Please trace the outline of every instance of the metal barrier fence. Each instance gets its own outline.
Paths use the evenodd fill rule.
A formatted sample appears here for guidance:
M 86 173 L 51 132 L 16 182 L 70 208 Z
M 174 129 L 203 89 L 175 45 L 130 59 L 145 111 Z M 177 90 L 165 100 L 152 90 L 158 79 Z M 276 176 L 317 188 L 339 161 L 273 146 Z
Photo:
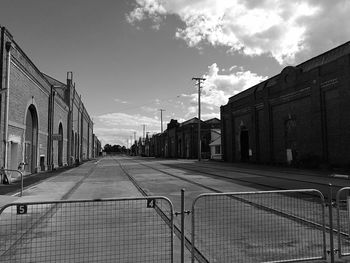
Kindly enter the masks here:
M 36 202 L 17 204 L 10 204 L 0 209 L 0 254 L 1 262 L 98 262 L 173 262 L 173 204 L 165 197 L 143 197 L 141 198 L 108 199 L 100 200 L 83 200 L 48 202 Z
M 336 200 L 337 216 L 337 223 L 338 243 L 338 251 L 339 257 L 350 256 L 350 187 L 344 187 L 337 192 Z
M 23 172 L 21 170 L 7 169 L 1 168 L 0 171 L 0 175 L 1 183 L 7 182 L 5 183 L 10 184 L 11 184 L 12 180 L 12 173 L 16 173 L 19 174 L 21 182 L 21 190 L 19 194 L 19 196 L 22 196 L 23 194 Z
M 195 249 L 199 250 L 208 262 L 255 262 L 289 262 L 305 260 L 317 260 L 326 259 L 325 207 L 324 197 L 320 191 L 312 189 L 308 190 L 267 191 L 259 192 L 202 194 L 193 201 L 192 210 L 192 237 L 193 255 Z M 191 261 L 194 262 L 194 256 Z

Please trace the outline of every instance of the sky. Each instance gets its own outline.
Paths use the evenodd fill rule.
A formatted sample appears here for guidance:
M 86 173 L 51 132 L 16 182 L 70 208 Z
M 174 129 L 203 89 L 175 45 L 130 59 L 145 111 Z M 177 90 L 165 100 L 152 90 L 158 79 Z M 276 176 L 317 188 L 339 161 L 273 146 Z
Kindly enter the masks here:
M 163 129 L 173 119 L 182 122 L 198 116 L 198 87 L 192 77 L 206 78 L 201 90 L 201 119 L 220 118 L 220 106 L 225 105 L 230 97 L 256 84 L 280 73 L 284 67 L 300 63 L 348 41 L 350 34 L 350 1 L 346 0 L 215 0 L 46 0 L 0 0 L 0 24 L 8 29 L 22 49 L 40 70 L 62 82 L 66 81 L 66 72 L 73 71 L 73 80 L 94 123 L 94 132 L 104 145 L 108 143 L 130 147 L 136 132 L 136 139 L 143 135 L 143 130 L 150 135 L 161 132 L 161 109 L 163 109 Z

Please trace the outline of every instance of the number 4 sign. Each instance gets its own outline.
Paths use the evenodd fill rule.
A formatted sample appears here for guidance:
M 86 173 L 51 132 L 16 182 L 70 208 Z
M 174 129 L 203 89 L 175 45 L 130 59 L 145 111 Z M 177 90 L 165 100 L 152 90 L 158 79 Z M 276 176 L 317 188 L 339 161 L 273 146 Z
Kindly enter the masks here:
M 147 208 L 154 208 L 156 204 L 156 200 L 154 199 L 148 199 L 147 202 Z

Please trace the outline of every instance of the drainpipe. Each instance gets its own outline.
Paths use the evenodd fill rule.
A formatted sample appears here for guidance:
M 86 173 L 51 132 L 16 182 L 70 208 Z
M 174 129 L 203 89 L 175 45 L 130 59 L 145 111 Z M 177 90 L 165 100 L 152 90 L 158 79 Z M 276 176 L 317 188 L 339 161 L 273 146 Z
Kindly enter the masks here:
M 11 53 L 11 49 L 12 45 L 10 41 L 6 42 L 6 53 L 7 51 L 6 58 L 6 68 L 7 66 L 6 73 L 6 96 L 5 101 L 6 105 L 5 110 L 5 121 L 4 142 L 5 146 L 4 159 L 4 168 L 8 170 L 8 132 L 9 112 L 9 100 L 10 80 L 10 73 Z
M 55 93 L 53 84 L 51 85 L 49 101 L 49 110 L 48 114 L 49 118 L 48 125 L 48 154 L 47 158 L 48 170 L 53 170 L 53 140 L 52 142 L 53 126 L 54 108 L 53 109 L 54 97 L 54 93 Z
M 73 128 L 72 107 L 72 92 L 73 84 L 72 86 L 73 73 L 71 72 L 67 72 L 67 85 L 66 96 L 68 96 L 68 98 L 66 98 L 66 102 L 68 102 L 68 112 L 67 131 L 67 137 L 68 141 L 67 148 L 67 161 L 68 165 L 72 165 L 74 162 L 74 160 L 72 160 L 73 156 L 72 145 L 73 145 L 72 140 L 73 140 L 72 135 Z

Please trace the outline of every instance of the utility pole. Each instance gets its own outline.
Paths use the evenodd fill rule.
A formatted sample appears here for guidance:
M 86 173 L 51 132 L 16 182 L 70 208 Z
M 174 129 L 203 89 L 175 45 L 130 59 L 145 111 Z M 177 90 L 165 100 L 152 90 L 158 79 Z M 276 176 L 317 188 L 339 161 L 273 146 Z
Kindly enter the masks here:
M 145 129 L 146 125 L 144 123 L 143 125 L 143 142 L 145 139 Z
M 163 133 L 163 125 L 162 116 L 162 112 L 166 110 L 162 109 L 159 109 L 159 110 L 161 113 L 161 133 Z
M 200 100 L 201 90 L 202 86 L 201 88 L 202 80 L 204 83 L 205 79 L 203 78 L 197 77 L 193 77 L 192 80 L 195 80 L 197 85 L 198 85 L 198 161 L 201 161 L 201 104 Z

